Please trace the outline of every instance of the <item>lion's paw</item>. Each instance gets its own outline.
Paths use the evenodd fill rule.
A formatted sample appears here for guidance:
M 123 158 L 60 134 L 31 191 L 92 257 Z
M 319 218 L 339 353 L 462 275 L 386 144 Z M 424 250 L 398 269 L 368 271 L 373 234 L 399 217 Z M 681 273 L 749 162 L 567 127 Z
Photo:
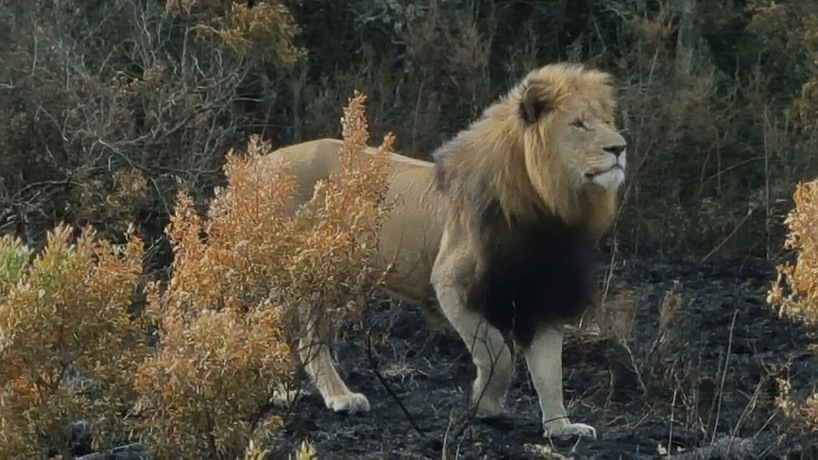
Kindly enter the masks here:
M 325 400 L 326 406 L 336 412 L 346 412 L 350 413 L 367 412 L 370 410 L 370 405 L 367 398 L 363 394 L 357 393 L 350 393 L 328 398 Z
M 543 436 L 546 438 L 569 438 L 573 437 L 597 439 L 597 434 L 595 428 L 589 425 L 578 423 L 568 423 L 570 424 L 558 425 L 544 428 Z
M 475 417 L 478 419 L 492 419 L 500 417 L 504 414 L 505 410 L 504 405 L 501 401 L 495 401 L 481 400 L 475 410 Z

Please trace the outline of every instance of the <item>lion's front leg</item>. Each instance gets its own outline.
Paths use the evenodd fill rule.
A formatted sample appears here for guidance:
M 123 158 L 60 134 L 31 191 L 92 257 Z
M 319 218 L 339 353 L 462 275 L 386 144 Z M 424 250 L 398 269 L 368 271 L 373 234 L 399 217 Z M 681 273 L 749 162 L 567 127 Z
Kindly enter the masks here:
M 326 406 L 336 412 L 366 412 L 370 411 L 370 404 L 363 394 L 351 392 L 337 371 L 331 357 L 328 343 L 329 335 L 329 327 L 326 320 L 317 322 L 312 318 L 305 325 L 298 347 L 298 355 L 307 373 L 322 397 Z
M 554 324 L 544 325 L 538 330 L 529 346 L 524 349 L 526 363 L 539 399 L 545 437 L 590 437 L 596 439 L 596 431 L 594 427 L 584 424 L 570 422 L 563 402 L 562 361 L 562 354 L 564 334 L 564 324 Z
M 476 408 L 476 417 L 485 418 L 498 416 L 503 412 L 505 395 L 511 380 L 513 368 L 513 355 L 501 332 L 486 321 L 481 313 L 467 308 L 465 298 L 467 282 L 474 274 L 474 265 L 469 251 L 460 243 L 453 242 L 448 236 L 444 234 L 441 249 L 432 272 L 432 282 L 441 310 L 461 337 L 472 356 L 472 360 L 476 367 L 476 375 L 472 390 L 472 403 Z
M 480 314 L 466 309 L 461 299 L 460 289 L 439 284 L 438 295 L 443 311 L 470 351 L 476 370 L 476 375 L 472 389 L 472 403 L 476 408 L 476 417 L 487 418 L 498 416 L 503 412 L 505 395 L 511 379 L 513 368 L 513 360 L 511 351 L 499 330 L 488 323 Z

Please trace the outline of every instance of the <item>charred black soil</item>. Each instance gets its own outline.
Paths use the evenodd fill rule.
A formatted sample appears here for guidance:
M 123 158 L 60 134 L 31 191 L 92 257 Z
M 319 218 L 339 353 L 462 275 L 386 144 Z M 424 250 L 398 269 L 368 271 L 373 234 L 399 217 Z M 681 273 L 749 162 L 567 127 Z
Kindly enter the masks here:
M 444 458 L 491 459 L 561 458 L 542 454 L 549 451 L 575 458 L 659 458 L 668 448 L 675 458 L 818 458 L 818 441 L 813 441 L 775 408 L 775 399 L 782 391 L 781 379 L 788 380 L 797 399 L 801 391 L 812 390 L 818 375 L 818 361 L 807 347 L 816 340 L 814 332 L 780 318 L 764 301 L 774 271 L 769 263 L 757 260 L 652 262 L 631 260 L 617 263 L 612 272 L 608 299 L 631 291 L 634 318 L 627 346 L 592 327 L 570 330 L 564 352 L 566 404 L 573 421 L 591 424 L 597 428 L 598 439 L 555 443 L 542 438 L 536 397 L 521 358 L 507 400 L 507 416 L 489 423 L 471 419 L 467 403 L 474 370 L 463 343 L 452 331 L 432 332 L 418 311 L 402 306 L 378 305 L 370 315 L 371 348 L 356 327 L 346 328 L 336 347 L 340 370 L 353 390 L 367 394 L 373 410 L 365 415 L 334 414 L 324 407 L 314 388 L 294 406 L 287 420 L 287 433 L 271 458 L 287 458 L 302 439 L 312 440 L 322 459 Z

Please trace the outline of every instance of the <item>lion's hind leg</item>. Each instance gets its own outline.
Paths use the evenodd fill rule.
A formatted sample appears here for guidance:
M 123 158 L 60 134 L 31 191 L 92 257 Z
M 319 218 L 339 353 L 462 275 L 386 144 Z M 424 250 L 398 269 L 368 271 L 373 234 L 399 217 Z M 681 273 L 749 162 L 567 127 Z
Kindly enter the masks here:
M 563 402 L 562 361 L 562 354 L 564 335 L 564 327 L 562 323 L 544 325 L 537 330 L 531 343 L 523 349 L 527 366 L 538 396 L 541 410 L 544 433 L 544 437 L 588 437 L 596 439 L 596 430 L 591 426 L 584 424 L 570 422 Z
M 370 411 L 370 405 L 364 394 L 352 392 L 347 386 L 337 371 L 332 359 L 327 341 L 329 337 L 329 326 L 326 321 L 316 321 L 312 319 L 304 325 L 303 332 L 298 345 L 298 355 L 307 373 L 322 397 L 327 408 L 331 409 L 336 412 L 344 412 L 353 413 Z

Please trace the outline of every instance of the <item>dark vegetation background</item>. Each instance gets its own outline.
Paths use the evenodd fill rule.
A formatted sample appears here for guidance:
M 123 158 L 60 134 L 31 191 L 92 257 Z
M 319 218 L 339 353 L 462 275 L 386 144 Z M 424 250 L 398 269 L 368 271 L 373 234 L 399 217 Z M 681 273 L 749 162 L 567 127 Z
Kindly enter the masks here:
M 708 256 L 727 255 L 778 256 L 783 236 L 782 221 L 796 180 L 814 176 L 818 117 L 818 2 L 798 0 L 559 0 L 285 0 L 269 2 L 214 0 L 52 0 L 0 1 L 0 231 L 19 234 L 36 247 L 58 218 L 79 224 L 91 223 L 113 237 L 133 218 L 150 242 L 161 236 L 178 185 L 190 186 L 201 203 L 223 179 L 220 167 L 227 148 L 240 145 L 254 132 L 280 145 L 326 136 L 340 137 L 338 119 L 354 88 L 367 92 L 373 140 L 392 130 L 397 134 L 396 149 L 422 159 L 535 66 L 558 60 L 582 61 L 614 72 L 621 94 L 620 122 L 629 141 L 629 178 L 622 215 L 608 242 L 629 255 Z M 155 267 L 167 264 L 169 255 L 160 244 L 150 252 Z

